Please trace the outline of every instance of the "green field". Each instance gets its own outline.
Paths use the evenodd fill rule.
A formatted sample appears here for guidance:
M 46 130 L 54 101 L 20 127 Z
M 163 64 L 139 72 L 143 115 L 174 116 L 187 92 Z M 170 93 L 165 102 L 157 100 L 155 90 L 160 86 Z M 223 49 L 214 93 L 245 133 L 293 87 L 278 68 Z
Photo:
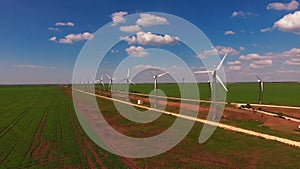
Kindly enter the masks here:
M 92 142 L 86 135 L 80 126 L 73 108 L 72 100 L 69 96 L 71 89 L 58 86 L 1 86 L 0 92 L 0 168 L 112 168 L 130 168 L 126 162 L 121 158 L 105 151 Z M 133 159 L 131 163 L 140 168 L 258 168 L 300 168 L 300 151 L 298 148 L 273 141 L 262 139 L 221 129 L 217 129 L 211 138 L 203 144 L 198 144 L 198 139 L 202 124 L 196 123 L 186 138 L 185 138 L 174 148 L 164 153 L 154 157 L 138 159 Z M 140 137 L 146 137 L 158 134 L 168 128 L 174 122 L 175 118 L 168 115 L 162 115 L 156 120 L 147 124 L 140 124 L 131 122 L 118 113 L 112 102 L 104 99 L 98 99 L 98 103 L 105 118 L 117 128 L 120 128 L 123 133 L 129 136 Z M 227 123 L 245 127 L 245 128 L 281 136 L 286 136 L 292 139 L 299 140 L 299 134 L 287 134 L 277 131 L 265 127 L 258 123 L 249 121 L 227 121 Z M 178 109 L 167 107 L 168 111 L 176 112 Z M 167 85 L 164 86 L 169 89 L 172 93 L 172 89 Z M 144 85 L 150 89 L 152 85 Z
M 198 137 L 203 125 L 199 123 L 195 123 L 195 125 L 186 137 L 176 146 L 172 149 L 160 155 L 148 158 L 136 159 L 134 161 L 140 168 L 157 168 L 159 165 L 162 168 L 300 168 L 300 163 L 296 160 L 300 158 L 300 151 L 298 148 L 285 145 L 280 143 L 242 134 L 224 130 L 218 128 L 210 139 L 203 144 L 198 144 Z M 171 126 L 175 119 L 175 117 L 163 114 L 156 120 L 150 123 L 142 124 L 135 123 L 128 120 L 118 113 L 111 101 L 103 99 L 98 99 L 98 103 L 104 116 L 112 123 L 113 123 L 115 128 L 120 129 L 125 134 L 134 137 L 148 137 L 158 134 Z M 252 130 L 279 136 L 286 136 L 297 141 L 300 140 L 299 134 L 285 134 L 262 125 L 258 122 L 252 121 L 237 121 L 227 121 L 227 124 L 231 124 Z M 177 112 L 179 109 L 167 107 L 166 111 Z
M 100 168 L 102 164 L 107 167 L 118 168 L 124 168 L 124 165 L 118 157 L 104 151 L 95 144 L 89 140 L 79 125 L 73 106 L 71 98 L 67 97 L 58 86 L 9 86 L 0 88 L 0 168 L 86 168 L 86 166 L 93 166 Z M 101 163 L 96 161 L 100 159 Z
M 266 104 L 287 105 L 296 106 L 300 106 L 300 83 L 264 83 L 264 96 L 263 103 Z M 253 103 L 258 103 L 258 83 L 228 83 L 227 87 L 229 91 L 227 94 L 227 102 L 232 102 Z M 158 88 L 164 91 L 167 96 L 180 97 L 180 93 L 178 89 L 179 89 L 177 84 L 158 84 Z M 153 89 L 153 84 L 136 84 L 131 86 L 130 90 L 134 92 L 146 93 L 150 93 Z M 208 101 L 209 95 L 209 89 L 208 84 L 202 84 L 198 84 L 199 88 L 200 98 Z M 186 85 L 191 85 L 189 84 L 183 84 Z

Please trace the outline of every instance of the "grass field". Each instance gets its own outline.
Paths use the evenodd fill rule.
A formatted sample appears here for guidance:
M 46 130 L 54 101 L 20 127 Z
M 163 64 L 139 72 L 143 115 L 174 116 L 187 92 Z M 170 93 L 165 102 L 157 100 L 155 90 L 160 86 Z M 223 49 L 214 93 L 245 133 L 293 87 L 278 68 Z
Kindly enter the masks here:
M 126 168 L 118 157 L 104 151 L 96 145 L 85 135 L 78 122 L 73 106 L 71 98 L 67 97 L 58 86 L 10 86 L 8 87 L 0 87 L 0 168 L 81 168 L 92 167 L 103 168 L 103 166 L 110 168 Z
M 296 106 L 300 106 L 300 83 L 264 83 L 264 94 L 263 103 L 266 104 L 287 105 Z M 229 91 L 227 94 L 227 102 L 232 102 L 253 103 L 258 103 L 258 83 L 228 83 L 227 87 Z M 158 88 L 164 91 L 167 96 L 180 97 L 180 93 L 178 89 L 179 89 L 177 84 L 158 84 Z M 153 84 L 136 84 L 131 86 L 130 90 L 134 92 L 146 93 L 150 93 L 153 89 Z M 208 84 L 202 84 L 198 84 L 199 88 L 200 98 L 204 100 L 208 100 L 209 96 L 209 89 Z M 191 85 L 189 84 L 183 84 L 186 85 Z
M 199 123 L 195 123 L 194 127 L 181 143 L 169 151 L 154 157 L 139 159 L 135 159 L 133 163 L 142 168 L 155 168 L 159 165 L 165 168 L 299 168 L 300 164 L 297 159 L 300 158 L 300 150 L 297 148 L 289 146 L 283 144 L 229 131 L 218 129 L 208 141 L 203 144 L 198 144 L 198 139 L 200 131 L 203 125 Z M 120 115 L 114 107 L 111 101 L 103 99 L 98 99 L 98 104 L 100 105 L 101 111 L 109 122 L 114 125 L 115 128 L 127 135 L 137 137 L 146 137 L 158 134 L 170 126 L 171 126 L 175 118 L 168 115 L 162 115 L 156 120 L 147 124 L 138 124 L 125 119 L 122 115 Z M 233 121 L 229 122 L 230 125 L 234 123 L 238 126 L 243 126 L 244 128 L 251 129 L 265 133 L 271 133 L 275 135 L 282 135 L 280 132 L 271 130 L 267 127 L 262 127 L 259 123 L 252 121 Z M 168 107 L 167 111 L 175 112 L 179 110 Z M 294 134 L 294 139 L 299 140 L 299 135 Z
M 71 89 L 57 86 L 9 86 L 0 88 L 0 168 L 111 168 L 129 168 L 124 159 L 107 152 L 100 148 L 89 139 L 81 128 L 76 116 L 70 96 Z M 154 157 L 138 159 L 131 159 L 132 163 L 141 168 L 229 168 L 300 168 L 300 149 L 273 141 L 266 140 L 221 129 L 217 129 L 211 138 L 203 144 L 198 144 L 198 139 L 202 124 L 196 123 L 186 138 L 182 141 L 174 148 L 164 153 Z M 145 137 L 158 134 L 166 129 L 174 122 L 175 118 L 168 115 L 163 115 L 153 122 L 145 124 L 140 124 L 134 123 L 126 119 L 117 112 L 112 102 L 104 99 L 98 99 L 101 111 L 108 121 L 127 135 L 137 137 Z M 276 135 L 285 136 L 279 132 L 265 128 L 261 129 L 259 124 L 254 122 L 236 121 L 229 122 L 230 125 L 234 123 L 238 126 L 243 126 L 248 129 L 258 130 Z M 168 107 L 167 110 L 174 112 L 178 111 L 177 109 Z M 298 140 L 299 136 L 295 134 L 291 135 L 287 135 Z M 151 90 L 152 85 L 145 85 L 146 89 Z M 168 85 L 164 86 L 169 89 L 168 93 L 173 91 Z M 164 84 L 159 86 L 163 88 Z

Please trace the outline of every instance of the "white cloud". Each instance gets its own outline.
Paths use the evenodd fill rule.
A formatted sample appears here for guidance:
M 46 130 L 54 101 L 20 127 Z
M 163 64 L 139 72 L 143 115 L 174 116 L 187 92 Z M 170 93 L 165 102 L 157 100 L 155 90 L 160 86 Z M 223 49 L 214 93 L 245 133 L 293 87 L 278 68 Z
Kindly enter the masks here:
M 252 12 L 237 11 L 235 11 L 232 13 L 232 17 L 239 17 L 246 18 L 248 16 L 256 16 L 258 15 Z
M 300 66 L 300 59 L 296 60 L 297 59 L 290 59 L 292 60 L 288 60 L 284 62 L 284 64 L 294 66 Z
M 261 60 L 254 60 L 249 66 L 250 68 L 257 69 L 264 69 L 264 68 L 272 66 L 272 62 L 273 63 L 271 59 L 263 59 Z
M 111 53 L 119 53 L 119 50 L 111 50 Z
M 238 71 L 242 69 L 242 67 L 240 66 L 232 65 L 234 66 L 229 66 L 228 70 L 229 68 L 229 70 Z
M 240 46 L 239 49 L 241 51 L 246 50 L 245 47 Z
M 227 61 L 227 65 L 229 65 L 228 69 L 230 70 L 237 71 L 242 69 L 241 61 L 237 60 L 236 61 L 228 62 Z
M 94 35 L 88 32 L 84 32 L 86 33 L 73 34 L 69 34 L 65 36 L 66 37 L 61 39 L 60 38 L 59 43 L 66 44 L 72 44 L 73 42 L 77 42 L 85 40 L 89 40 L 93 39 Z
M 15 65 L 15 67 L 19 68 L 23 68 L 38 69 L 55 69 L 55 67 L 51 66 L 45 66 L 30 64 L 17 64 L 19 65 Z
M 273 28 L 264 28 L 259 31 L 261 32 L 268 32 L 273 30 Z
M 234 35 L 236 33 L 232 31 L 227 31 L 223 34 L 226 35 Z
M 72 22 L 58 22 L 54 25 L 57 26 L 74 26 L 74 23 Z
M 239 52 L 233 48 L 231 47 L 219 46 L 218 46 L 214 47 L 214 48 L 210 50 L 206 50 L 203 52 L 199 54 L 198 55 L 197 57 L 201 59 L 211 55 L 215 55 L 217 54 L 222 56 L 226 54 L 227 52 L 230 55 L 235 56 L 239 54 L 241 52 Z
M 55 42 L 56 41 L 56 37 L 54 36 L 50 38 L 49 39 L 49 40 Z
M 292 11 L 297 9 L 299 4 L 296 0 L 293 0 L 289 3 L 281 3 L 279 2 L 269 3 L 266 8 L 269 10 L 273 9 L 274 10 L 279 10 L 277 11 L 283 10 Z
M 60 29 L 58 28 L 49 27 L 48 30 L 54 31 L 58 31 Z
M 227 62 L 228 65 L 241 65 L 241 62 L 238 60 L 231 62 Z
M 131 46 L 128 48 L 126 48 L 126 53 L 127 51 L 128 55 L 132 55 L 133 57 L 137 57 L 141 58 L 147 56 L 148 54 L 148 53 L 143 47 L 139 46 L 135 47 L 137 46 Z
M 150 32 L 144 33 L 146 32 L 139 32 L 135 35 L 137 36 L 130 36 L 132 37 L 127 36 L 125 37 L 121 37 L 120 39 L 128 42 L 128 44 L 133 44 L 150 45 L 162 45 L 173 44 L 179 41 L 179 38 L 177 37 L 173 37 L 167 34 L 165 35 L 157 35 Z
M 251 61 L 250 62 L 250 63 L 249 67 L 253 69 L 261 69 L 272 66 L 273 62 L 271 58 L 268 56 L 260 56 L 262 55 L 255 53 L 251 53 L 253 54 L 242 55 L 238 58 L 241 60 Z
M 130 33 L 137 32 L 141 31 L 141 28 L 137 25 L 131 25 L 129 26 L 122 26 L 118 29 L 121 31 Z
M 263 57 L 259 54 L 255 53 L 251 53 L 253 54 L 242 55 L 238 58 L 241 60 L 256 60 L 263 59 Z
M 123 16 L 128 14 L 128 12 L 122 11 L 118 12 L 116 12 L 111 15 L 112 21 L 113 21 L 112 26 L 115 26 L 120 23 L 125 23 L 126 21 L 126 20 Z
M 166 18 L 150 14 L 140 14 L 140 18 L 136 21 L 136 24 L 141 26 L 146 27 L 157 25 L 161 25 L 168 24 L 168 22 Z
M 300 11 L 297 11 L 292 14 L 288 14 L 286 15 L 282 18 L 276 22 L 275 22 L 273 27 L 278 29 L 284 32 L 294 32 L 299 33 L 300 31 Z

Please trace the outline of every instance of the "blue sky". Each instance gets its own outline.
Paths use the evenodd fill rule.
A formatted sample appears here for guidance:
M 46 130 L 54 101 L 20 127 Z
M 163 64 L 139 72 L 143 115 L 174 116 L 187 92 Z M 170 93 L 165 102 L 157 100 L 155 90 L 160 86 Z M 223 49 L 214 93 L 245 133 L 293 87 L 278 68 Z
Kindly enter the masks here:
M 226 60 L 224 65 L 227 81 L 256 81 L 254 73 L 263 77 L 271 76 L 270 81 L 300 81 L 300 12 L 299 3 L 294 0 L 285 0 L 263 1 L 259 0 L 241 1 L 232 0 L 220 1 L 200 1 L 192 0 L 188 1 L 170 0 L 161 1 L 155 0 L 137 1 L 119 1 L 115 0 L 97 1 L 40 1 L 2 0 L 0 7 L 0 18 L 1 22 L 0 35 L 0 84 L 29 83 L 61 83 L 70 81 L 75 63 L 81 49 L 87 41 L 93 38 L 93 33 L 106 24 L 112 21 L 112 14 L 122 11 L 131 14 L 139 12 L 160 12 L 172 14 L 187 20 L 202 30 L 216 48 L 220 55 L 231 49 L 235 50 Z M 112 73 L 108 66 L 103 72 Z M 112 62 L 115 60 L 107 58 Z M 201 54 L 205 56 L 205 51 Z M 201 79 L 201 75 L 196 77 Z

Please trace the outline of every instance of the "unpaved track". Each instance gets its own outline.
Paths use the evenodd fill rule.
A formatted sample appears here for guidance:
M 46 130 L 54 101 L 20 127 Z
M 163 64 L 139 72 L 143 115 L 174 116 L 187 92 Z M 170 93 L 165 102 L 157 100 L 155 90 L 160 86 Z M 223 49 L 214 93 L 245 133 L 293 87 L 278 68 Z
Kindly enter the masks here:
M 189 99 L 173 97 L 163 96 L 157 96 L 148 94 L 138 93 L 129 92 L 121 91 L 113 91 L 115 90 L 111 91 L 117 93 L 123 93 L 125 94 L 129 93 L 131 95 L 143 96 L 150 97 L 165 98 L 173 100 L 189 101 L 193 102 L 210 103 L 212 102 L 208 100 L 201 100 Z M 265 107 L 280 108 L 291 109 L 300 110 L 300 107 L 292 106 L 277 105 L 273 105 L 261 104 L 249 103 L 253 106 L 260 107 Z M 231 104 L 241 105 L 245 105 L 248 103 L 237 103 L 233 102 Z M 227 104 L 229 103 L 225 102 L 223 103 Z
M 214 122 L 188 116 L 182 115 L 175 113 L 162 110 L 158 110 L 153 108 L 148 108 L 150 107 L 143 106 L 120 100 L 92 93 L 76 89 L 72 89 L 75 90 L 75 91 L 87 94 L 101 98 L 118 102 L 136 107 L 142 108 L 148 110 L 159 112 L 166 114 L 171 115 L 185 119 L 199 122 L 204 124 L 208 124 L 214 126 L 216 126 L 223 129 L 232 131 L 249 135 L 258 137 L 283 143 L 289 145 L 296 146 L 296 147 L 300 148 L 300 142 L 288 139 L 261 133 L 233 126 Z

